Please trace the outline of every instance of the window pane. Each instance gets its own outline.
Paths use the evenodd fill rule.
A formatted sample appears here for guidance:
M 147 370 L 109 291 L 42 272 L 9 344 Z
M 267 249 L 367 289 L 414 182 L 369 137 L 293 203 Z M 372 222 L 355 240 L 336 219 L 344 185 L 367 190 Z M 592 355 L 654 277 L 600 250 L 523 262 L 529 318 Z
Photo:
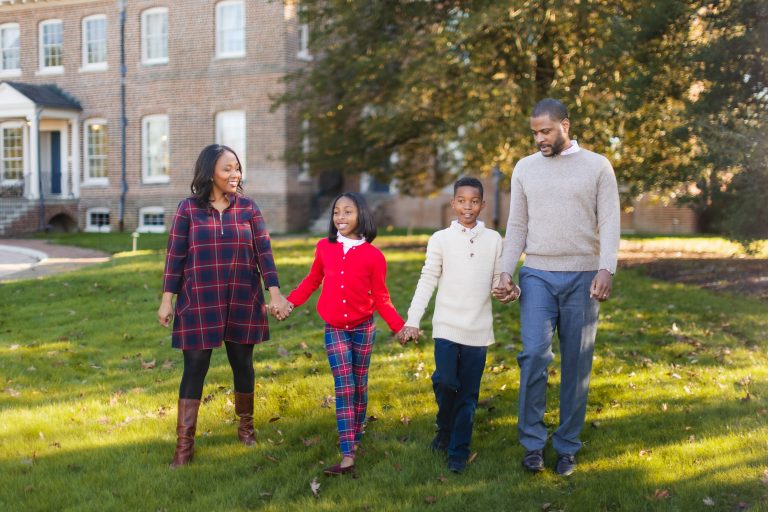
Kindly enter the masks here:
M 219 52 L 222 54 L 241 54 L 245 52 L 244 25 L 244 12 L 242 3 L 220 5 L 218 10 L 219 14 L 218 26 L 219 36 Z
M 155 213 L 143 213 L 143 226 L 164 226 L 164 213 L 160 212 Z
M 91 226 L 101 227 L 102 226 L 108 226 L 110 223 L 110 214 L 107 212 L 90 212 L 90 222 Z
M 245 112 L 241 111 L 234 111 L 230 112 L 222 112 L 217 115 L 217 143 L 231 147 L 237 154 L 244 169 L 245 168 L 246 142 L 246 119 Z
M 86 21 L 85 30 L 86 60 L 87 64 L 101 63 L 106 62 L 107 41 L 106 26 L 106 19 L 101 18 Z
M 167 37 L 168 33 L 167 20 L 167 12 L 157 12 L 151 13 L 145 16 L 145 24 L 146 22 L 145 35 L 146 57 L 148 60 L 157 59 L 167 59 L 168 54 L 167 49 Z
M 107 128 L 105 124 L 92 123 L 87 126 L 87 152 L 88 178 L 104 178 L 108 177 L 107 157 L 107 147 L 108 139 Z
M 44 24 L 42 28 L 43 50 L 43 67 L 55 67 L 63 65 L 62 56 L 63 34 L 63 26 L 61 22 Z
M 19 37 L 20 33 L 18 27 L 5 27 L 0 32 L 0 44 L 2 47 L 0 50 L 0 69 L 4 70 L 19 69 L 20 65 L 19 61 L 20 49 Z
M 18 180 L 23 178 L 23 136 L 22 127 L 7 127 L 2 129 L 2 163 L 3 167 L 2 178 L 5 180 Z
M 147 177 L 167 176 L 169 165 L 168 138 L 168 124 L 167 119 L 159 118 L 147 120 L 145 123 L 145 138 L 144 142 L 146 163 Z

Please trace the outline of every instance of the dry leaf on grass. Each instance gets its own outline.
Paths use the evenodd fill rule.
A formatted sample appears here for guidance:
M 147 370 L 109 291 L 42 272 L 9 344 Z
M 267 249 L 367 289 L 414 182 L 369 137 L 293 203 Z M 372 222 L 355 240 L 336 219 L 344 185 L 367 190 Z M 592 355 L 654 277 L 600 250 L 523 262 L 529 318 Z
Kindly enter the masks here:
M 141 363 L 141 369 L 154 369 L 156 366 L 156 361 L 154 358 L 153 360 L 144 362 L 143 360 Z
M 402 416 L 400 420 L 400 422 L 404 424 L 405 425 L 409 425 L 411 421 L 411 419 L 407 416 Z
M 307 447 L 317 444 L 321 440 L 320 436 L 312 436 L 314 437 L 302 439 L 302 442 L 306 448 Z
M 280 460 L 276 457 L 272 455 L 267 455 L 265 458 L 269 461 L 274 463 L 278 463 L 279 461 Z
M 334 402 L 334 397 L 329 395 L 326 395 L 323 399 L 321 405 L 321 407 L 325 408 L 329 408 Z
M 430 495 L 425 498 L 425 502 L 428 504 L 432 504 L 436 503 L 437 499 L 435 496 Z
M 760 479 L 761 483 L 767 486 L 768 486 L 768 469 L 765 469 L 763 472 L 762 476 Z
M 668 490 L 664 489 L 656 489 L 652 498 L 655 500 L 661 500 L 666 499 L 670 497 L 670 494 Z
M 168 359 L 163 363 L 162 368 L 166 370 L 169 370 L 173 368 L 173 364 L 172 360 Z
M 290 355 L 288 350 L 281 346 L 277 349 L 278 354 L 282 357 L 287 357 Z
M 709 506 L 714 506 L 715 504 L 714 500 L 709 497 L 705 497 L 702 501 L 703 501 L 704 505 Z
M 273 423 L 281 419 L 279 416 L 277 416 L 269 419 L 269 423 Z
M 474 452 L 472 453 L 471 453 L 467 461 L 468 465 L 469 464 L 473 463 L 476 459 L 478 455 L 478 452 Z
M 310 488 L 312 493 L 315 498 L 319 498 L 319 491 L 321 486 L 317 479 L 317 477 L 315 477 L 310 483 Z

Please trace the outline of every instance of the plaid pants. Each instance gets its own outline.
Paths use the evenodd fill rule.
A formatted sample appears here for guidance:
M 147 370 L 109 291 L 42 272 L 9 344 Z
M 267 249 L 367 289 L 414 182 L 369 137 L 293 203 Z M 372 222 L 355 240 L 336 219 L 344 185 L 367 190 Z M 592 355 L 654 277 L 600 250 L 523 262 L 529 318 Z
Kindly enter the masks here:
M 339 434 L 340 448 L 343 456 L 354 457 L 355 447 L 362 437 L 367 407 L 367 394 L 368 372 L 375 335 L 375 323 L 372 318 L 349 330 L 341 329 L 325 324 L 325 345 L 332 373 L 334 378 L 337 426 Z

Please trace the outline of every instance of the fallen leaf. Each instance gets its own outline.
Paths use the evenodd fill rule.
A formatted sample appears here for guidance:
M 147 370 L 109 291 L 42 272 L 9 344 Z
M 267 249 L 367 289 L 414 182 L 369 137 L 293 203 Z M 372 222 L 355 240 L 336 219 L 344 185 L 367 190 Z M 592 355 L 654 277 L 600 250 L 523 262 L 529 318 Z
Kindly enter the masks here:
M 394 469 L 399 472 L 402 469 L 401 464 L 397 463 L 396 462 L 393 466 Z
M 319 482 L 317 481 L 317 477 L 315 477 L 310 483 L 310 487 L 311 491 L 315 498 L 319 498 L 319 491 L 321 486 Z
M 308 346 L 305 342 L 301 342 L 300 344 L 300 348 L 303 350 L 308 350 L 309 347 Z
M 541 511 L 543 512 L 547 512 L 549 511 L 551 507 L 551 503 L 547 502 L 547 503 L 542 504 Z
M 6 388 L 5 391 L 13 397 L 18 397 L 22 394 L 20 392 L 12 388 Z
M 317 444 L 320 440 L 320 436 L 314 436 L 314 437 L 302 439 L 302 443 L 307 447 Z
M 599 421 L 592 421 L 591 424 L 592 428 L 597 429 L 601 428 L 602 425 L 601 424 Z
M 652 451 L 653 450 L 640 450 L 639 455 L 641 457 L 648 457 L 651 455 Z
M 439 482 L 444 483 L 449 479 L 443 475 L 440 475 L 437 479 Z
M 289 357 L 289 355 L 290 355 L 288 350 L 281 346 L 277 349 L 278 354 L 282 357 Z
M 168 370 L 173 368 L 173 364 L 172 360 L 168 359 L 163 363 L 162 368 L 163 369 Z
M 262 492 L 258 495 L 263 498 L 270 498 L 272 497 L 272 493 L 266 492 Z
M 768 486 L 768 469 L 767 469 L 763 471 L 763 474 L 761 478 L 760 479 L 761 483 L 767 486 Z
M 19 348 L 21 346 L 18 344 L 14 344 L 9 347 L 11 351 L 12 350 L 15 350 Z
M 28 485 L 24 487 L 24 492 L 27 493 L 31 492 L 34 490 L 34 486 L 32 485 Z
M 405 425 L 409 425 L 411 421 L 411 419 L 407 416 L 402 416 L 400 420 L 400 422 L 404 424 Z
M 428 504 L 432 504 L 436 503 L 437 500 L 435 496 L 430 496 L 432 495 L 425 497 L 425 502 Z
M 679 374 L 675 373 L 672 373 L 671 376 L 676 379 L 682 379 L 682 378 Z
M 476 459 L 478 455 L 478 452 L 474 452 L 472 453 L 471 453 L 467 461 L 468 465 L 469 464 L 473 463 Z
M 702 501 L 703 501 L 704 505 L 709 506 L 714 506 L 715 504 L 714 500 L 709 497 L 705 497 Z
M 267 455 L 265 458 L 269 461 L 274 463 L 278 463 L 279 461 L 280 460 L 276 457 L 272 455 Z
M 667 403 L 662 403 L 661 408 L 662 411 L 665 412 L 668 410 L 668 406 Z
M 269 423 L 273 423 L 281 419 L 279 416 L 277 416 L 269 419 Z
M 141 369 L 154 369 L 156 365 L 156 360 L 154 359 L 146 362 L 142 361 L 141 364 Z
M 664 489 L 656 489 L 654 494 L 653 499 L 657 500 L 661 500 L 669 498 L 670 495 L 668 490 Z
M 329 408 L 334 402 L 334 397 L 330 395 L 326 395 L 323 399 L 321 405 L 321 407 L 325 408 Z

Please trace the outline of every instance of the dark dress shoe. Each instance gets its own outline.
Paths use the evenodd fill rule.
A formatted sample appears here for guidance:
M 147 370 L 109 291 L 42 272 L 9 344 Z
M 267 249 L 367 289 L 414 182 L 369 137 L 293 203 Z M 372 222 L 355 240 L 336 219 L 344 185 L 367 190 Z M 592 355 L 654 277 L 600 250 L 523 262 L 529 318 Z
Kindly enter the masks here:
M 465 469 L 467 464 L 466 461 L 467 460 L 455 458 L 448 458 L 448 470 L 456 474 L 461 474 Z
M 563 476 L 569 476 L 575 472 L 576 466 L 575 456 L 571 454 L 558 454 L 558 456 L 555 469 L 557 474 Z
M 327 476 L 338 476 L 346 474 L 350 474 L 354 475 L 355 471 L 355 466 L 353 463 L 351 466 L 343 467 L 339 464 L 337 464 L 323 469 L 323 474 Z
M 543 450 L 531 450 L 527 451 L 522 461 L 523 467 L 529 471 L 536 473 L 542 472 L 544 468 Z

